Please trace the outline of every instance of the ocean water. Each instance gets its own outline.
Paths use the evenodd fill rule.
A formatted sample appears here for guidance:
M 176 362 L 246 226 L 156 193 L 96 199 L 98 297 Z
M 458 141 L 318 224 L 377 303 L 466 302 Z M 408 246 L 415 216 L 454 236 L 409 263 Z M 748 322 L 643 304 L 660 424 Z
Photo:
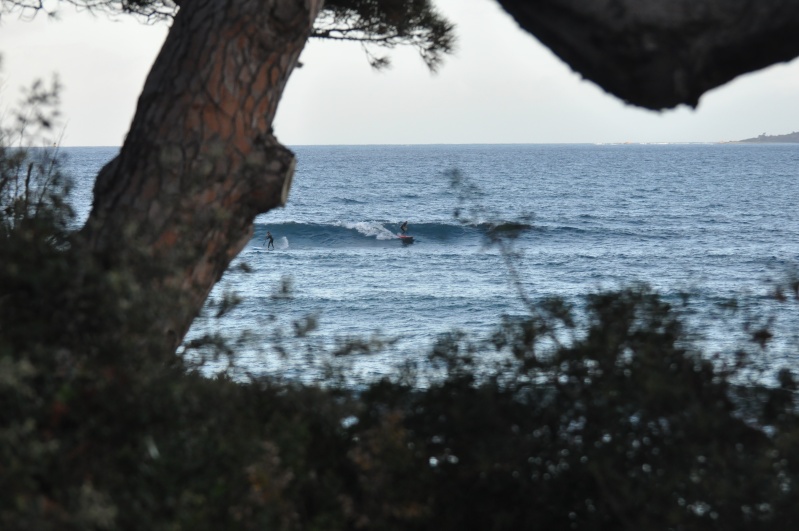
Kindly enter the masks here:
M 486 233 L 493 223 L 523 222 L 528 228 L 513 242 L 514 262 L 524 292 L 534 301 L 557 295 L 579 306 L 588 293 L 645 282 L 676 304 L 691 294 L 685 312 L 701 346 L 709 352 L 729 353 L 746 339 L 741 329 L 751 316 L 768 319 L 778 335 L 765 360 L 794 363 L 799 337 L 799 316 L 796 302 L 777 303 L 772 296 L 777 285 L 792 279 L 799 263 L 799 145 L 694 144 L 634 145 L 419 145 L 397 146 L 294 146 L 299 161 L 288 206 L 262 215 L 256 219 L 255 236 L 211 294 L 214 300 L 231 291 L 243 298 L 241 304 L 221 321 L 206 316 L 196 321 L 189 337 L 212 331 L 246 336 L 238 347 L 245 365 L 252 371 L 302 377 L 316 370 L 322 354 L 352 338 L 395 340 L 380 353 L 358 360 L 355 370 L 366 377 L 383 374 L 405 360 L 422 359 L 439 335 L 459 329 L 476 339 L 487 337 L 505 315 L 518 316 L 526 312 L 499 247 L 487 245 Z M 100 167 L 117 153 L 115 148 L 66 148 L 66 171 L 77 179 L 75 201 L 82 218 L 89 211 L 92 179 Z M 312 315 L 317 327 L 300 340 L 290 339 L 295 322 L 301 322 Z M 416 241 L 406 246 L 395 236 L 405 219 Z M 732 298 L 738 300 L 738 313 L 729 317 L 719 309 Z M 274 236 L 275 250 L 266 250 L 263 242 L 267 229 Z M 278 344 L 286 344 L 294 355 L 282 356 Z

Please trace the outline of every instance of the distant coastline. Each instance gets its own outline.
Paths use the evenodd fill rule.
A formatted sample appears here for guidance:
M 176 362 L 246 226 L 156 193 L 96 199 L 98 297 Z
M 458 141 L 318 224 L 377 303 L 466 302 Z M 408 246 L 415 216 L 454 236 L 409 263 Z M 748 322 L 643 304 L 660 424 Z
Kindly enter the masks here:
M 792 132 L 792 133 L 781 135 L 768 135 L 764 133 L 755 138 L 751 138 L 732 142 L 733 143 L 799 143 L 799 132 Z

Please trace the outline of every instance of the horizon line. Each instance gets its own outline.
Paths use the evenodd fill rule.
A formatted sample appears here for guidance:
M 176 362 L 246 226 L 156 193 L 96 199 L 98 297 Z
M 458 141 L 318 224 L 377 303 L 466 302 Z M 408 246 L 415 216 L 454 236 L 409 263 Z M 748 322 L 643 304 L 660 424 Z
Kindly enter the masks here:
M 504 146 L 547 145 L 663 145 L 686 144 L 716 144 L 739 143 L 770 143 L 768 142 L 748 142 L 744 140 L 718 140 L 716 141 L 632 141 L 580 142 L 462 142 L 446 142 L 412 143 L 403 142 L 391 143 L 360 143 L 344 144 L 329 143 L 309 144 L 295 143 L 283 144 L 289 147 L 384 147 L 407 146 Z M 77 144 L 71 145 L 51 146 L 61 148 L 110 148 L 121 149 L 122 145 L 95 145 Z M 797 143 L 795 142 L 783 142 L 787 143 Z

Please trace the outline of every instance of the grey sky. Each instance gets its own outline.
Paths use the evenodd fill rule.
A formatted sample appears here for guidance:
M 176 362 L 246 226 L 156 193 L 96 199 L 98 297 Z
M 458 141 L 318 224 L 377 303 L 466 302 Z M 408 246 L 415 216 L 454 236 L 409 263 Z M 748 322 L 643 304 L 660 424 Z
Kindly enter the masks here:
M 285 144 L 543 143 L 560 142 L 709 142 L 740 139 L 764 133 L 781 134 L 799 130 L 799 61 L 774 66 L 742 77 L 703 96 L 697 111 L 685 108 L 659 113 L 630 107 L 582 79 L 506 15 L 493 0 L 436 0 L 436 4 L 457 26 L 458 48 L 436 75 L 430 73 L 412 49 L 390 51 L 394 66 L 386 72 L 373 72 L 358 44 L 311 41 L 301 57 L 304 66 L 293 73 L 281 103 L 275 125 L 276 136 Z M 65 14 L 59 22 L 39 17 L 31 23 L 4 18 L 0 27 L 0 52 L 3 56 L 1 97 L 4 107 L 18 98 L 18 88 L 57 71 L 65 88 L 61 108 L 67 123 L 62 145 L 120 145 L 132 117 L 141 86 L 167 32 L 166 26 L 148 27 L 131 20 L 115 21 L 86 14 Z

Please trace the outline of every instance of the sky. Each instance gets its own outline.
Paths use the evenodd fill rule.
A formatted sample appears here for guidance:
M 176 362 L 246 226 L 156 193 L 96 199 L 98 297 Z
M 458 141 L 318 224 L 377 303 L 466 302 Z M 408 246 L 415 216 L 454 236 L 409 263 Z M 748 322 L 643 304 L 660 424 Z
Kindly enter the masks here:
M 784 134 L 799 130 L 799 59 L 742 76 L 703 95 L 696 110 L 685 107 L 659 113 L 629 106 L 579 76 L 516 23 L 492 0 L 433 0 L 440 11 L 456 24 L 457 48 L 436 74 L 430 72 L 412 48 L 389 51 L 394 66 L 386 71 L 374 72 L 359 44 L 311 40 L 301 55 L 302 66 L 291 75 L 273 127 L 279 140 L 286 145 L 343 144 L 704 142 L 738 140 L 764 134 Z M 0 20 L 0 111 L 19 100 L 21 88 L 38 78 L 47 79 L 56 73 L 64 87 L 61 100 L 64 146 L 121 146 L 134 112 L 139 93 L 169 28 L 165 25 L 149 26 L 127 18 L 112 20 L 106 16 L 72 12 L 65 6 L 59 21 L 40 16 L 28 22 L 4 14 Z

